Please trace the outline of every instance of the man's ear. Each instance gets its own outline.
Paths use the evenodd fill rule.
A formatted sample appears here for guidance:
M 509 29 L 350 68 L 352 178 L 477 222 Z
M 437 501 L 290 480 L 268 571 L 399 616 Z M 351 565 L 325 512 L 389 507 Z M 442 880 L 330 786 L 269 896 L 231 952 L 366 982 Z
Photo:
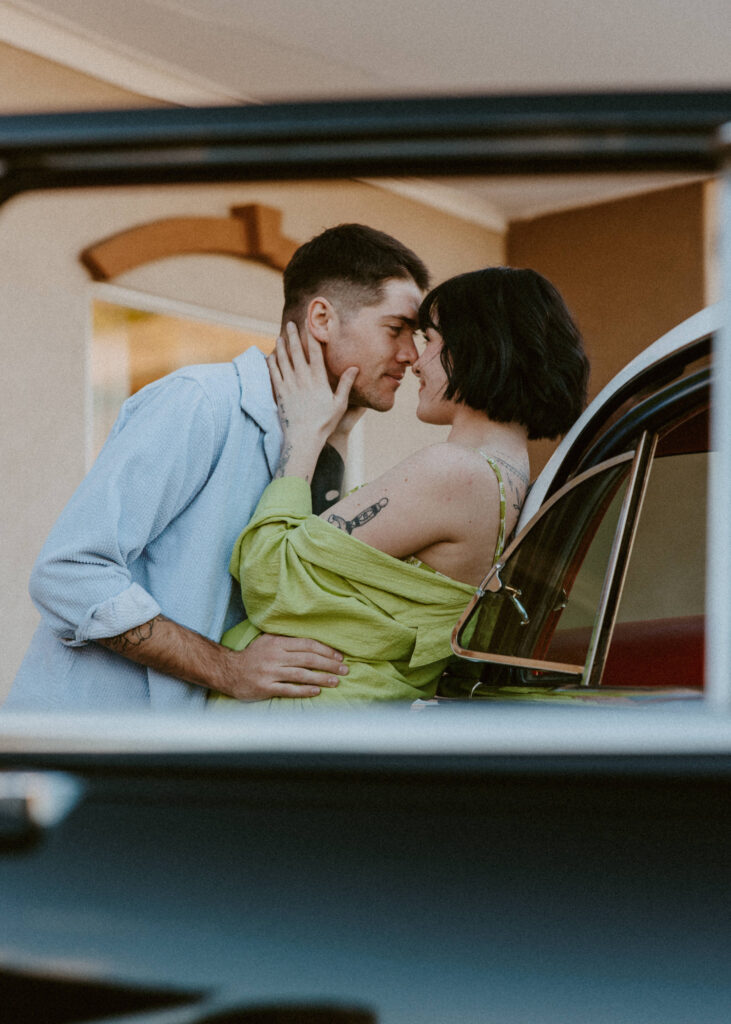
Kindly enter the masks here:
M 306 323 L 311 335 L 322 344 L 326 344 L 330 340 L 336 316 L 333 306 L 325 297 L 317 296 L 309 302 L 306 313 Z

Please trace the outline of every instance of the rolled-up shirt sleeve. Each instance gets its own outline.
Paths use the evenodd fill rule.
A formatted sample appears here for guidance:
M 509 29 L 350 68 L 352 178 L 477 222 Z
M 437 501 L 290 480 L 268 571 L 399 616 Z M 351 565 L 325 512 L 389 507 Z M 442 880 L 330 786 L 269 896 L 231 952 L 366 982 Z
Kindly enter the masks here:
M 144 585 L 150 545 L 186 507 L 208 479 L 217 452 L 213 416 L 208 396 L 194 379 L 178 376 L 151 385 L 126 402 L 103 450 L 55 524 L 31 573 L 30 596 L 56 636 L 67 645 L 78 646 L 93 640 L 118 635 L 155 617 L 163 610 Z

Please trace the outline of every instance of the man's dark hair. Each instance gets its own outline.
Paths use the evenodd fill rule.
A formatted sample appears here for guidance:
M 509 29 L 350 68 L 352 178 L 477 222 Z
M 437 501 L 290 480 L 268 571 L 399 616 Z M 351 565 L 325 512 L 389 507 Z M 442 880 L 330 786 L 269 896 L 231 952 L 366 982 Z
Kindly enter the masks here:
M 284 319 L 298 320 L 304 311 L 303 306 L 313 297 L 321 293 L 339 300 L 352 308 L 376 304 L 381 299 L 385 282 L 392 278 L 413 279 L 422 292 L 429 287 L 429 274 L 423 262 L 409 249 L 393 237 L 370 227 L 358 224 L 343 224 L 326 230 L 297 249 L 284 271 Z
M 431 326 L 443 337 L 441 359 L 448 381 L 444 396 L 485 412 L 492 420 L 503 423 L 518 422 L 527 427 L 529 439 L 555 438 L 566 433 L 585 406 L 589 366 L 580 333 L 556 287 L 534 270 L 496 267 L 459 275 L 438 285 L 423 299 L 418 319 L 422 332 Z

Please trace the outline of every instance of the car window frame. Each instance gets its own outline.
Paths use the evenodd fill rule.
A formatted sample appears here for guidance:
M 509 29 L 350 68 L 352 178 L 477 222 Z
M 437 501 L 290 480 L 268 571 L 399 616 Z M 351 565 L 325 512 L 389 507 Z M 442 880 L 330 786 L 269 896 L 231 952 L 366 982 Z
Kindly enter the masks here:
M 452 649 L 457 657 L 466 661 L 500 665 L 515 669 L 525 669 L 553 674 L 553 678 L 531 680 L 531 686 L 555 686 L 555 674 L 577 678 L 581 687 L 599 687 L 617 613 L 658 437 L 657 433 L 643 431 L 634 448 L 601 462 L 573 478 L 544 503 L 483 579 L 454 628 L 451 640 Z M 461 639 L 481 600 L 487 592 L 498 593 L 504 588 L 499 574 L 517 550 L 523 546 L 527 537 L 564 497 L 591 478 L 627 462 L 631 462 L 624 495 L 614 531 L 584 665 L 477 651 L 461 644 Z

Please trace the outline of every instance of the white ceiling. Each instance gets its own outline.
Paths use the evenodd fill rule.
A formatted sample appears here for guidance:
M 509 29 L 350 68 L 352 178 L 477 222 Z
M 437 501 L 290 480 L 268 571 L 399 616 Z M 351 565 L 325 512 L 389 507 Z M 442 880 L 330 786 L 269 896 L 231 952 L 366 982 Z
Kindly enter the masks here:
M 162 0 L 19 0 L 2 6 L 34 14 L 120 54 L 132 56 L 235 99 L 273 100 L 310 97 L 468 91 L 496 91 L 728 85 L 730 76 L 731 4 L 726 0 L 620 0 L 461 0 L 449 3 L 440 0 Z
M 593 0 L 411 0 L 73 0 L 14 0 L 0 3 L 0 39 L 105 81 L 165 102 L 181 103 L 262 102 L 296 99 L 485 92 L 495 93 L 637 88 L 728 88 L 731 84 L 731 0 L 614 0 L 613 4 Z M 681 177 L 499 179 L 425 186 L 433 201 L 474 212 L 495 223 L 674 183 Z

